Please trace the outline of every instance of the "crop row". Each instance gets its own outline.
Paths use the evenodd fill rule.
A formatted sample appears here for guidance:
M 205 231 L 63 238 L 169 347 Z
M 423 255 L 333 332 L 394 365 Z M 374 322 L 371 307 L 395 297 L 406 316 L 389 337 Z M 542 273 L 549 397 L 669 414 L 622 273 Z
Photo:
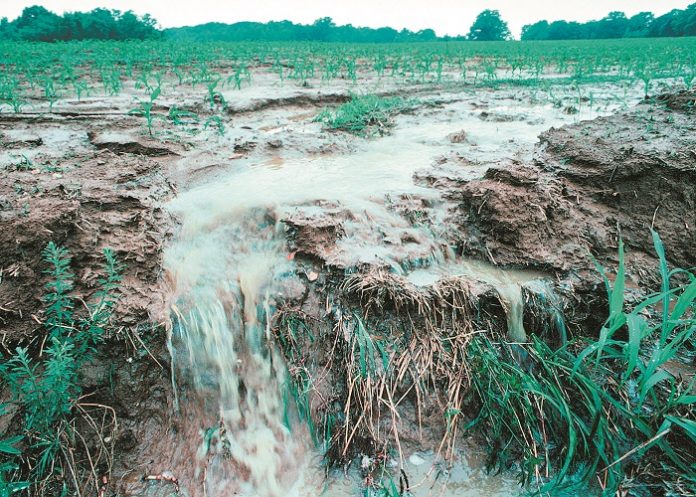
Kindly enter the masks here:
M 644 81 L 647 90 L 652 80 L 667 78 L 689 87 L 696 77 L 696 38 L 638 39 L 547 42 L 447 42 L 407 44 L 257 43 L 170 43 L 158 41 L 142 42 L 108 42 L 94 41 L 49 44 L 8 42 L 0 43 L 0 111 L 20 112 L 28 102 L 43 101 L 51 106 L 61 98 L 78 98 L 96 94 L 117 95 L 129 84 L 150 94 L 158 87 L 162 92 L 163 84 L 208 88 L 211 99 L 225 86 L 238 89 L 253 84 L 254 76 L 261 74 L 275 75 L 280 84 L 288 80 L 304 85 L 309 81 L 320 81 L 326 84 L 341 80 L 354 84 L 387 80 L 395 84 L 445 84 L 449 83 L 488 84 L 511 82 L 540 85 L 552 78 L 563 78 L 576 83 L 595 81 L 599 78 Z

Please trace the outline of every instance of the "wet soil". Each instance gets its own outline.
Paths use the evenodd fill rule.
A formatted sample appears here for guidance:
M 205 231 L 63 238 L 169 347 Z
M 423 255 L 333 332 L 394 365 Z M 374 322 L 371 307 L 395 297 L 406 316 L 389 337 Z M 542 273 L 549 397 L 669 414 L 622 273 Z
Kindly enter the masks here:
M 28 122 L 19 124 L 0 122 L 3 179 L 0 183 L 0 316 L 4 339 L 11 345 L 33 340 L 41 322 L 41 298 L 48 268 L 40 254 L 51 240 L 69 250 L 75 275 L 75 296 L 88 301 L 101 276 L 102 250 L 111 247 L 124 267 L 122 295 L 118 310 L 119 326 L 135 328 L 150 321 L 161 322 L 164 318 L 164 299 L 166 283 L 161 269 L 161 251 L 172 225 L 161 204 L 173 191 L 161 163 L 143 155 L 119 154 L 94 148 L 84 127 L 67 121 L 61 124 L 44 125 Z
M 301 316 L 321 336 L 336 338 L 342 311 L 359 311 L 373 325 L 414 332 L 426 328 L 442 334 L 484 328 L 503 337 L 509 325 L 510 308 L 492 274 L 503 268 L 519 270 L 525 307 L 519 317 L 528 332 L 542 334 L 553 328 L 547 315 L 535 308 L 541 290 L 529 281 L 545 280 L 558 296 L 571 333 L 591 333 L 604 315 L 605 294 L 590 255 L 611 266 L 616 258 L 619 236 L 627 243 L 629 272 L 638 293 L 654 286 L 656 261 L 650 241 L 650 227 L 661 233 L 670 263 L 687 268 L 696 265 L 692 249 L 696 240 L 696 124 L 693 93 L 678 93 L 633 105 L 614 103 L 612 86 L 597 88 L 597 108 L 585 108 L 569 93 L 560 107 L 541 102 L 529 91 L 514 89 L 415 89 L 424 103 L 413 115 L 397 117 L 393 137 L 368 140 L 326 130 L 311 120 L 322 106 L 346 101 L 348 89 L 261 86 L 226 96 L 225 133 L 201 124 L 160 124 L 151 138 L 135 117 L 127 115 L 135 93 L 58 103 L 54 113 L 40 111 L 22 116 L 0 114 L 0 262 L 0 324 L 5 348 L 41 341 L 42 250 L 50 239 L 71 250 L 77 295 L 87 300 L 96 287 L 101 249 L 111 247 L 126 267 L 115 329 L 121 330 L 85 381 L 95 400 L 114 406 L 123 422 L 117 437 L 116 487 L 129 495 L 165 495 L 169 487 L 142 481 L 142 475 L 175 471 L 185 491 L 195 496 L 221 462 L 215 456 L 197 457 L 202 432 L 219 422 L 218 406 L 176 364 L 178 396 L 173 388 L 167 336 L 173 330 L 170 306 L 202 279 L 225 279 L 225 269 L 242 267 L 238 249 L 264 256 L 267 245 L 239 244 L 255 237 L 276 241 L 271 254 L 291 269 L 265 303 L 277 310 L 272 331 L 278 339 L 283 315 Z M 406 396 L 399 410 L 401 439 L 407 458 L 426 447 L 432 449 L 443 436 L 442 409 L 449 399 L 435 397 L 417 417 L 413 398 Z M 320 372 L 332 366 L 332 343 L 298 342 L 305 353 L 293 356 L 282 350 L 290 370 Z M 318 413 L 346 399 L 341 369 L 317 376 L 311 402 Z M 184 109 L 211 113 L 201 88 L 186 94 Z M 489 264 L 478 272 L 462 271 L 460 263 L 469 258 Z M 228 237 L 229 221 L 244 217 L 244 228 Z M 351 456 L 375 450 L 366 437 Z M 422 268 L 439 268 L 435 277 L 411 274 Z M 170 104 L 163 98 L 155 110 L 165 115 Z M 173 239 L 212 247 L 208 253 Z M 232 464 L 241 480 L 250 468 Z M 384 94 L 399 93 L 399 88 L 378 88 Z M 545 338 L 557 342 L 559 329 Z M 578 113 L 562 112 L 571 105 Z
M 559 285 L 570 302 L 566 315 L 579 333 L 598 328 L 596 318 L 606 315 L 600 280 L 593 257 L 615 268 L 619 238 L 624 240 L 628 253 L 628 274 L 635 286 L 656 290 L 657 261 L 650 230 L 657 230 L 665 244 L 668 261 L 675 267 L 693 268 L 696 263 L 693 248 L 696 238 L 696 123 L 693 106 L 694 93 L 683 92 L 643 102 L 631 110 L 542 132 L 533 162 L 489 168 L 483 178 L 457 186 L 443 187 L 443 195 L 456 203 L 447 222 L 460 228 L 454 238 L 460 252 L 507 266 L 541 268 L 552 271 L 562 279 Z

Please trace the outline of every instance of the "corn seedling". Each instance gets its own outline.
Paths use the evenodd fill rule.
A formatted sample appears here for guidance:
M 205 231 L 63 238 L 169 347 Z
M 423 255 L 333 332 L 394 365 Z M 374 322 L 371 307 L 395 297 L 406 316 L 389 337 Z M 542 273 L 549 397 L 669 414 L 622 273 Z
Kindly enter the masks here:
M 33 161 L 29 157 L 24 154 L 21 154 L 20 160 L 14 164 L 14 168 L 18 171 L 32 171 L 35 167 Z
M 168 119 L 178 126 L 181 125 L 198 123 L 200 120 L 197 114 L 192 112 L 179 109 L 175 104 L 170 109 L 168 115 Z
M 211 126 L 215 126 L 217 131 L 220 136 L 224 136 L 225 132 L 225 128 L 222 119 L 218 116 L 211 116 L 205 121 L 204 125 L 204 129 L 208 129 Z
M 226 106 L 226 102 L 222 93 L 216 90 L 222 78 L 218 75 L 214 75 L 216 76 L 211 76 L 210 80 L 206 84 L 208 95 L 207 99 L 209 103 L 210 109 L 211 111 L 214 110 L 216 104 L 221 104 L 224 109 Z
M 153 124 L 156 119 L 164 119 L 164 117 L 152 112 L 155 100 L 160 96 L 160 88 L 156 88 L 149 96 L 149 100 L 143 100 L 139 101 L 139 107 L 130 111 L 129 114 L 143 117 L 145 120 L 149 136 L 153 136 Z

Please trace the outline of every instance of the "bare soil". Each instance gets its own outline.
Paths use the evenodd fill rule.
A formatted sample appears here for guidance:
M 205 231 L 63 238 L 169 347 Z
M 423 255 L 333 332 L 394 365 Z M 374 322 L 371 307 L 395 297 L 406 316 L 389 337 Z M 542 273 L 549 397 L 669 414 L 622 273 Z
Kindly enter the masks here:
M 656 289 L 657 263 L 650 230 L 655 229 L 664 241 L 668 260 L 676 267 L 693 268 L 696 263 L 693 247 L 696 240 L 696 125 L 693 103 L 694 93 L 683 92 L 647 101 L 628 111 L 543 132 L 533 162 L 490 168 L 481 179 L 468 182 L 460 186 L 446 186 L 442 195 L 458 204 L 450 212 L 449 223 L 459 228 L 454 238 L 462 253 L 485 259 L 504 266 L 535 267 L 550 270 L 564 280 L 560 285 L 572 308 L 566 314 L 580 333 L 595 329 L 606 312 L 601 283 L 592 256 L 615 267 L 619 238 L 627 245 L 629 275 L 635 286 Z
M 282 312 L 299 312 L 323 326 L 336 319 L 326 297 L 340 293 L 347 305 L 368 309 L 375 319 L 388 316 L 415 329 L 425 320 L 445 329 L 454 325 L 441 309 L 456 310 L 475 301 L 481 311 L 475 325 L 505 332 L 505 306 L 492 286 L 481 281 L 444 280 L 423 294 L 403 276 L 389 274 L 389 265 L 379 258 L 364 260 L 346 250 L 347 234 L 380 247 L 398 264 L 429 264 L 435 251 L 470 257 L 503 267 L 543 271 L 563 300 L 564 313 L 573 333 L 592 333 L 605 314 L 604 289 L 591 257 L 610 265 L 615 261 L 619 237 L 627 243 L 629 273 L 637 293 L 654 287 L 657 263 L 651 243 L 650 228 L 657 230 L 664 241 L 670 263 L 682 267 L 696 266 L 696 133 L 695 94 L 685 92 L 662 96 L 621 112 L 544 131 L 531 151 L 509 138 L 502 147 L 504 156 L 495 160 L 470 130 L 457 129 L 458 95 L 420 110 L 408 120 L 430 119 L 443 109 L 453 129 L 442 133 L 440 144 L 452 144 L 452 151 L 437 157 L 414 176 L 414 182 L 431 193 L 409 192 L 382 201 L 386 209 L 403 221 L 387 229 L 334 201 L 313 202 L 310 209 L 276 212 L 286 228 L 288 258 L 294 261 L 299 282 L 277 303 Z M 353 152 L 360 139 L 326 131 L 310 120 L 323 105 L 345 101 L 347 93 L 284 89 L 276 98 L 243 96 L 226 113 L 228 135 L 220 139 L 212 129 L 188 137 L 167 128 L 151 139 L 128 113 L 128 100 L 92 99 L 48 115 L 0 116 L 0 157 L 5 168 L 0 181 L 0 332 L 6 352 L 19 344 L 41 343 L 41 298 L 47 278 L 40 253 L 50 240 L 68 248 L 72 257 L 77 297 L 87 300 L 96 287 L 103 248 L 111 247 L 126 266 L 115 328 L 122 331 L 86 380 L 96 399 L 114 406 L 123 420 L 117 440 L 119 485 L 133 495 L 143 491 L 142 475 L 177 469 L 187 480 L 201 479 L 190 462 L 195 455 L 180 440 L 198 436 L 190 406 L 176 415 L 164 332 L 142 335 L 162 324 L 169 326 L 172 283 L 163 268 L 163 250 L 178 226 L 164 204 L 181 190 L 220 180 L 226 173 L 254 164 L 280 168 L 287 157 L 326 157 Z M 512 116 L 496 107 L 497 94 L 466 96 L 467 109 L 483 123 L 540 126 L 538 115 Z M 425 440 L 411 404 L 402 406 L 404 444 L 419 445 Z M 431 445 L 442 435 L 436 406 L 447 401 L 438 398 L 421 419 L 432 419 L 432 432 L 425 435 Z M 328 374 L 317 385 L 317 397 L 326 404 L 336 400 L 334 377 Z M 525 308 L 525 327 L 542 328 L 532 307 Z M 367 286 L 351 286 L 347 273 L 370 275 Z M 316 350 L 318 366 L 332 365 L 325 344 Z M 534 302 L 534 288 L 527 288 L 525 299 Z M 476 158 L 469 158 L 459 147 L 470 147 Z M 191 103 L 190 108 L 203 112 L 207 105 Z M 424 237 L 424 225 L 434 236 Z
M 161 272 L 160 255 L 167 235 L 172 225 L 161 204 L 173 191 L 161 164 L 145 155 L 116 153 L 123 150 L 95 150 L 83 128 L 69 122 L 47 125 L 29 122 L 17 125 L 0 122 L 0 134 L 3 138 L 3 157 L 7 160 L 0 187 L 0 276 L 0 320 L 5 341 L 15 344 L 32 340 L 41 323 L 41 298 L 48 268 L 40 254 L 50 240 L 70 250 L 75 278 L 76 296 L 87 301 L 98 283 L 103 248 L 112 248 L 125 267 L 121 299 L 118 313 L 120 326 L 135 328 L 151 320 L 163 321 L 166 280 Z M 132 140 L 131 145 L 141 152 L 144 145 Z

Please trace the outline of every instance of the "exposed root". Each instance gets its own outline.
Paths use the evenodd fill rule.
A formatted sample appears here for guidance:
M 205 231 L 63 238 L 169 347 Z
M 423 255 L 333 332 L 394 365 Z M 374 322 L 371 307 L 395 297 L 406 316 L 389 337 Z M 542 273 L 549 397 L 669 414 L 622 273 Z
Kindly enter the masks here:
M 469 342 L 480 330 L 480 303 L 471 282 L 459 277 L 446 278 L 429 287 L 419 288 L 401 276 L 380 269 L 348 276 L 339 287 L 339 295 L 327 299 L 328 320 L 310 316 L 298 307 L 281 309 L 276 316 L 276 336 L 289 363 L 292 377 L 303 377 L 302 388 L 308 398 L 295 399 L 298 404 L 308 405 L 315 431 L 329 440 L 327 458 L 331 464 L 345 465 L 361 454 L 373 457 L 390 449 L 403 466 L 405 436 L 409 443 L 428 441 L 442 458 L 451 459 L 455 452 L 470 375 L 466 352 Z M 433 426 L 443 426 L 442 432 L 432 437 Z M 331 344 L 330 350 L 322 350 L 320 344 Z M 415 414 L 415 420 L 406 419 Z

